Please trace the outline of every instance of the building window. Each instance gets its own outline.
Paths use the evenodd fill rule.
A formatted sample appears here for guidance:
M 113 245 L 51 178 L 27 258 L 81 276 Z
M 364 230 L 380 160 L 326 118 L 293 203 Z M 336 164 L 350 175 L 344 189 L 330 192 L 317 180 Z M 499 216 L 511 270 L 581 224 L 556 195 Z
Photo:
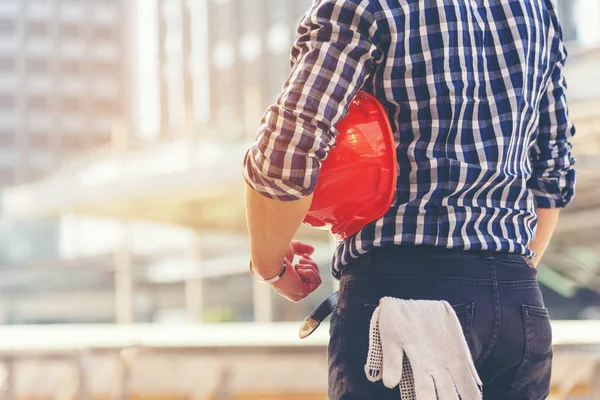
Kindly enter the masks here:
M 102 135 L 98 136 L 91 136 L 90 139 L 90 146 L 95 147 L 103 147 L 107 146 L 110 142 L 111 138 L 107 135 Z
M 10 35 L 14 34 L 16 28 L 15 23 L 13 20 L 5 19 L 0 19 L 0 35 Z
M 113 26 L 120 22 L 119 16 L 120 17 L 118 8 L 116 2 L 110 2 L 112 3 L 97 1 L 93 1 L 93 12 L 92 16 L 95 22 L 98 24 Z
M 0 72 L 10 72 L 14 71 L 15 65 L 15 60 L 12 58 L 4 57 L 0 57 Z
M 66 133 L 83 134 L 86 128 L 85 123 L 85 118 L 83 115 L 76 113 L 71 113 L 62 116 L 61 123 L 61 130 Z
M 96 27 L 93 32 L 93 35 L 96 40 L 103 41 L 107 41 L 114 42 L 118 40 L 118 37 L 119 31 L 110 27 Z
M 16 102 L 15 96 L 7 94 L 0 94 L 0 107 L 4 110 L 11 110 L 15 108 Z
M 104 77 L 105 78 L 98 78 L 94 79 L 93 86 L 93 92 L 97 97 L 106 98 L 114 98 L 119 96 L 119 86 L 117 82 L 113 79 L 108 78 Z
M 82 106 L 82 102 L 83 101 L 78 98 L 63 98 L 60 105 L 60 111 L 63 113 L 70 113 L 75 112 L 81 110 Z
M 27 27 L 27 31 L 29 35 L 34 36 L 44 37 L 48 35 L 49 31 L 48 24 L 43 22 L 30 22 Z
M 34 132 L 45 132 L 52 128 L 53 122 L 52 115 L 47 112 L 41 110 L 38 112 L 28 112 L 27 125 L 29 131 Z
M 32 96 L 27 99 L 27 105 L 28 109 L 35 111 L 44 111 L 48 110 L 49 106 L 49 103 L 47 98 L 39 96 Z
M 65 38 L 71 38 L 80 36 L 82 33 L 82 29 L 78 26 L 76 25 L 67 24 L 60 26 L 59 32 L 59 34 Z
M 48 60 L 44 59 L 30 59 L 26 61 L 26 66 L 28 74 L 29 73 L 46 73 L 49 69 L 49 64 Z
M 60 71 L 64 73 L 68 76 L 68 75 L 77 74 L 81 71 L 81 66 L 79 62 L 74 60 L 72 61 L 62 61 L 60 64 Z
M 10 147 L 14 145 L 15 143 L 15 132 L 11 130 L 6 130 L 2 129 L 4 130 L 0 130 L 0 147 Z
M 113 115 L 117 113 L 118 111 L 118 106 L 116 102 L 108 100 L 98 100 L 94 102 L 94 111 L 101 113 L 103 115 Z
M 86 138 L 79 134 L 65 134 L 61 136 L 61 147 L 67 150 L 82 150 L 88 147 L 87 145 Z
M 35 134 L 33 135 L 29 135 L 28 139 L 29 145 L 32 149 L 50 149 L 52 146 L 52 137 L 49 135 Z
M 45 149 L 43 150 L 34 151 L 29 154 L 28 160 L 29 166 L 33 173 L 29 179 L 34 180 L 39 179 L 43 176 L 47 174 L 52 168 L 55 164 L 55 158 L 53 153 Z
M 98 73 L 103 76 L 108 76 L 113 78 L 119 75 L 119 67 L 116 63 L 112 62 L 96 62 L 94 65 L 94 71 Z
M 27 10 L 30 17 L 35 16 L 42 18 L 51 16 L 52 8 L 57 2 L 46 0 L 29 0 L 25 3 L 27 3 Z
M 3 167 L 4 168 L 0 168 L 0 185 L 12 185 L 14 182 L 15 175 L 13 170 L 9 168 Z

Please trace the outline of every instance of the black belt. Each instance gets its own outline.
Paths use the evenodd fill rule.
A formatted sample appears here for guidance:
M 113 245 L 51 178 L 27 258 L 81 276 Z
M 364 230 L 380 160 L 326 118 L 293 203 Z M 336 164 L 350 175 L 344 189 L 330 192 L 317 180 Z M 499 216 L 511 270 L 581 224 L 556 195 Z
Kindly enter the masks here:
M 372 250 L 368 255 L 361 256 L 361 259 L 355 261 L 356 264 L 349 266 L 342 271 L 342 275 L 354 273 L 368 267 L 369 260 L 373 253 L 388 254 L 427 255 L 434 253 L 445 254 L 457 253 L 462 254 L 468 253 L 484 255 L 486 258 L 491 257 L 502 260 L 508 258 L 513 259 L 517 257 L 522 257 L 530 267 L 533 267 L 530 260 L 524 256 L 514 254 L 492 253 L 488 254 L 488 252 L 476 251 L 466 252 L 463 250 L 452 250 L 428 246 L 404 247 L 389 246 Z M 329 297 L 324 301 L 306 318 L 301 326 L 299 334 L 300 338 L 303 339 L 311 335 L 330 314 L 336 310 L 339 295 L 338 291 Z M 354 267 L 357 265 L 361 267 L 358 271 Z M 365 267 L 365 261 L 368 265 Z
M 303 322 L 300 329 L 299 334 L 300 339 L 304 339 L 311 335 L 319 327 L 322 322 L 336 310 L 339 297 L 339 291 L 337 291 L 324 300 Z M 352 269 L 349 266 L 342 271 L 342 275 Z
M 306 338 L 312 334 L 320 325 L 332 312 L 336 310 L 339 294 L 339 292 L 335 292 L 324 301 L 306 318 L 301 326 L 299 334 L 301 340 L 302 339 Z

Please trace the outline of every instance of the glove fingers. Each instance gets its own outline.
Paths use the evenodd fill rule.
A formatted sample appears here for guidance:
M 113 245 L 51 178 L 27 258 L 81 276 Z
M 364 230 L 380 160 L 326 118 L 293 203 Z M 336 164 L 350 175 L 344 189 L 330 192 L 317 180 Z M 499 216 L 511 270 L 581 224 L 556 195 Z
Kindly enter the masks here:
M 468 362 L 464 362 L 466 363 L 459 364 L 457 369 L 452 368 L 454 372 L 453 376 L 456 388 L 458 392 L 462 399 L 472 399 L 476 400 L 482 398 L 482 394 L 480 388 L 478 377 L 474 377 L 469 368 Z
M 427 368 L 423 368 L 420 362 L 421 358 L 419 357 L 419 353 L 414 353 L 407 350 L 407 355 L 413 372 L 414 388 L 414 392 L 416 396 L 416 400 L 431 400 L 437 398 L 434 380 Z
M 404 352 L 401 347 L 395 348 L 393 352 L 390 352 L 390 349 L 386 350 L 383 345 L 384 341 L 382 341 L 383 355 L 382 363 L 384 367 L 382 369 L 382 380 L 385 386 L 390 389 L 393 389 L 398 386 L 402 378 Z
M 374 312 L 370 322 L 369 333 L 369 346 L 366 365 L 365 363 L 365 373 L 369 381 L 374 382 L 381 380 L 382 376 L 383 355 L 381 343 L 381 338 L 379 328 L 379 321 L 380 307 L 377 307 Z
M 476 383 L 479 387 L 483 386 L 482 382 L 478 373 L 475 367 L 474 363 L 472 359 L 470 359 L 467 361 L 469 369 L 470 370 L 472 375 L 476 382 Z
M 449 372 L 446 370 L 442 370 L 437 374 L 433 376 L 434 381 L 438 400 L 459 400 L 458 394 Z
M 413 375 L 415 387 L 416 400 L 427 400 L 436 399 L 437 397 L 434 380 L 432 376 L 427 373 L 423 373 L 418 370 L 413 369 Z
M 383 366 L 382 379 L 385 386 L 392 389 L 399 385 L 402 377 L 404 352 L 403 343 L 404 338 L 400 329 L 398 316 L 396 314 L 397 310 L 392 307 L 382 299 L 379 307 L 381 310 L 379 317 L 379 326 L 383 359 L 382 360 Z
M 413 374 L 412 367 L 408 358 L 405 353 L 403 360 L 403 372 L 400 384 L 400 389 L 401 399 L 414 400 L 416 399 L 414 384 L 414 379 Z

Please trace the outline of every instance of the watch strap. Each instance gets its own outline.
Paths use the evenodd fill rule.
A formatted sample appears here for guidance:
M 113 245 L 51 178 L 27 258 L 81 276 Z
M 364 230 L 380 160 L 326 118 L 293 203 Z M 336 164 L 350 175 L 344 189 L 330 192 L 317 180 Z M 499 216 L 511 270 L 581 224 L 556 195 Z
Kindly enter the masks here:
M 259 283 L 270 284 L 274 283 L 278 281 L 283 277 L 287 270 L 287 266 L 285 262 L 283 264 L 281 269 L 277 275 L 272 278 L 268 279 L 264 279 L 255 273 L 251 260 L 249 265 L 250 273 L 255 280 L 259 282 Z

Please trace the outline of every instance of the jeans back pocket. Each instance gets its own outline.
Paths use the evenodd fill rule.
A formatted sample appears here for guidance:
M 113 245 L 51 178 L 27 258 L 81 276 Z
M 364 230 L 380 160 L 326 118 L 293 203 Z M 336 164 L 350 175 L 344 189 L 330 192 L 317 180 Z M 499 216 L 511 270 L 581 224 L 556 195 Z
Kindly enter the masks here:
M 460 323 L 467 345 L 471 345 L 470 344 L 475 303 L 459 303 L 457 304 L 451 304 L 451 306 L 455 312 Z M 375 309 L 378 306 L 374 304 L 365 304 L 366 314 L 366 319 L 369 326 Z
M 523 360 L 515 376 L 512 386 L 515 390 L 526 395 L 532 400 L 540 400 L 544 399 L 549 395 L 553 353 L 552 348 L 552 332 L 547 308 L 526 305 L 522 305 L 522 309 L 526 344 Z
M 467 344 L 470 348 L 471 341 L 472 325 L 474 315 L 474 311 L 475 303 L 461 303 L 459 304 L 451 304 L 451 306 L 454 310 L 457 316 L 459 321 Z

